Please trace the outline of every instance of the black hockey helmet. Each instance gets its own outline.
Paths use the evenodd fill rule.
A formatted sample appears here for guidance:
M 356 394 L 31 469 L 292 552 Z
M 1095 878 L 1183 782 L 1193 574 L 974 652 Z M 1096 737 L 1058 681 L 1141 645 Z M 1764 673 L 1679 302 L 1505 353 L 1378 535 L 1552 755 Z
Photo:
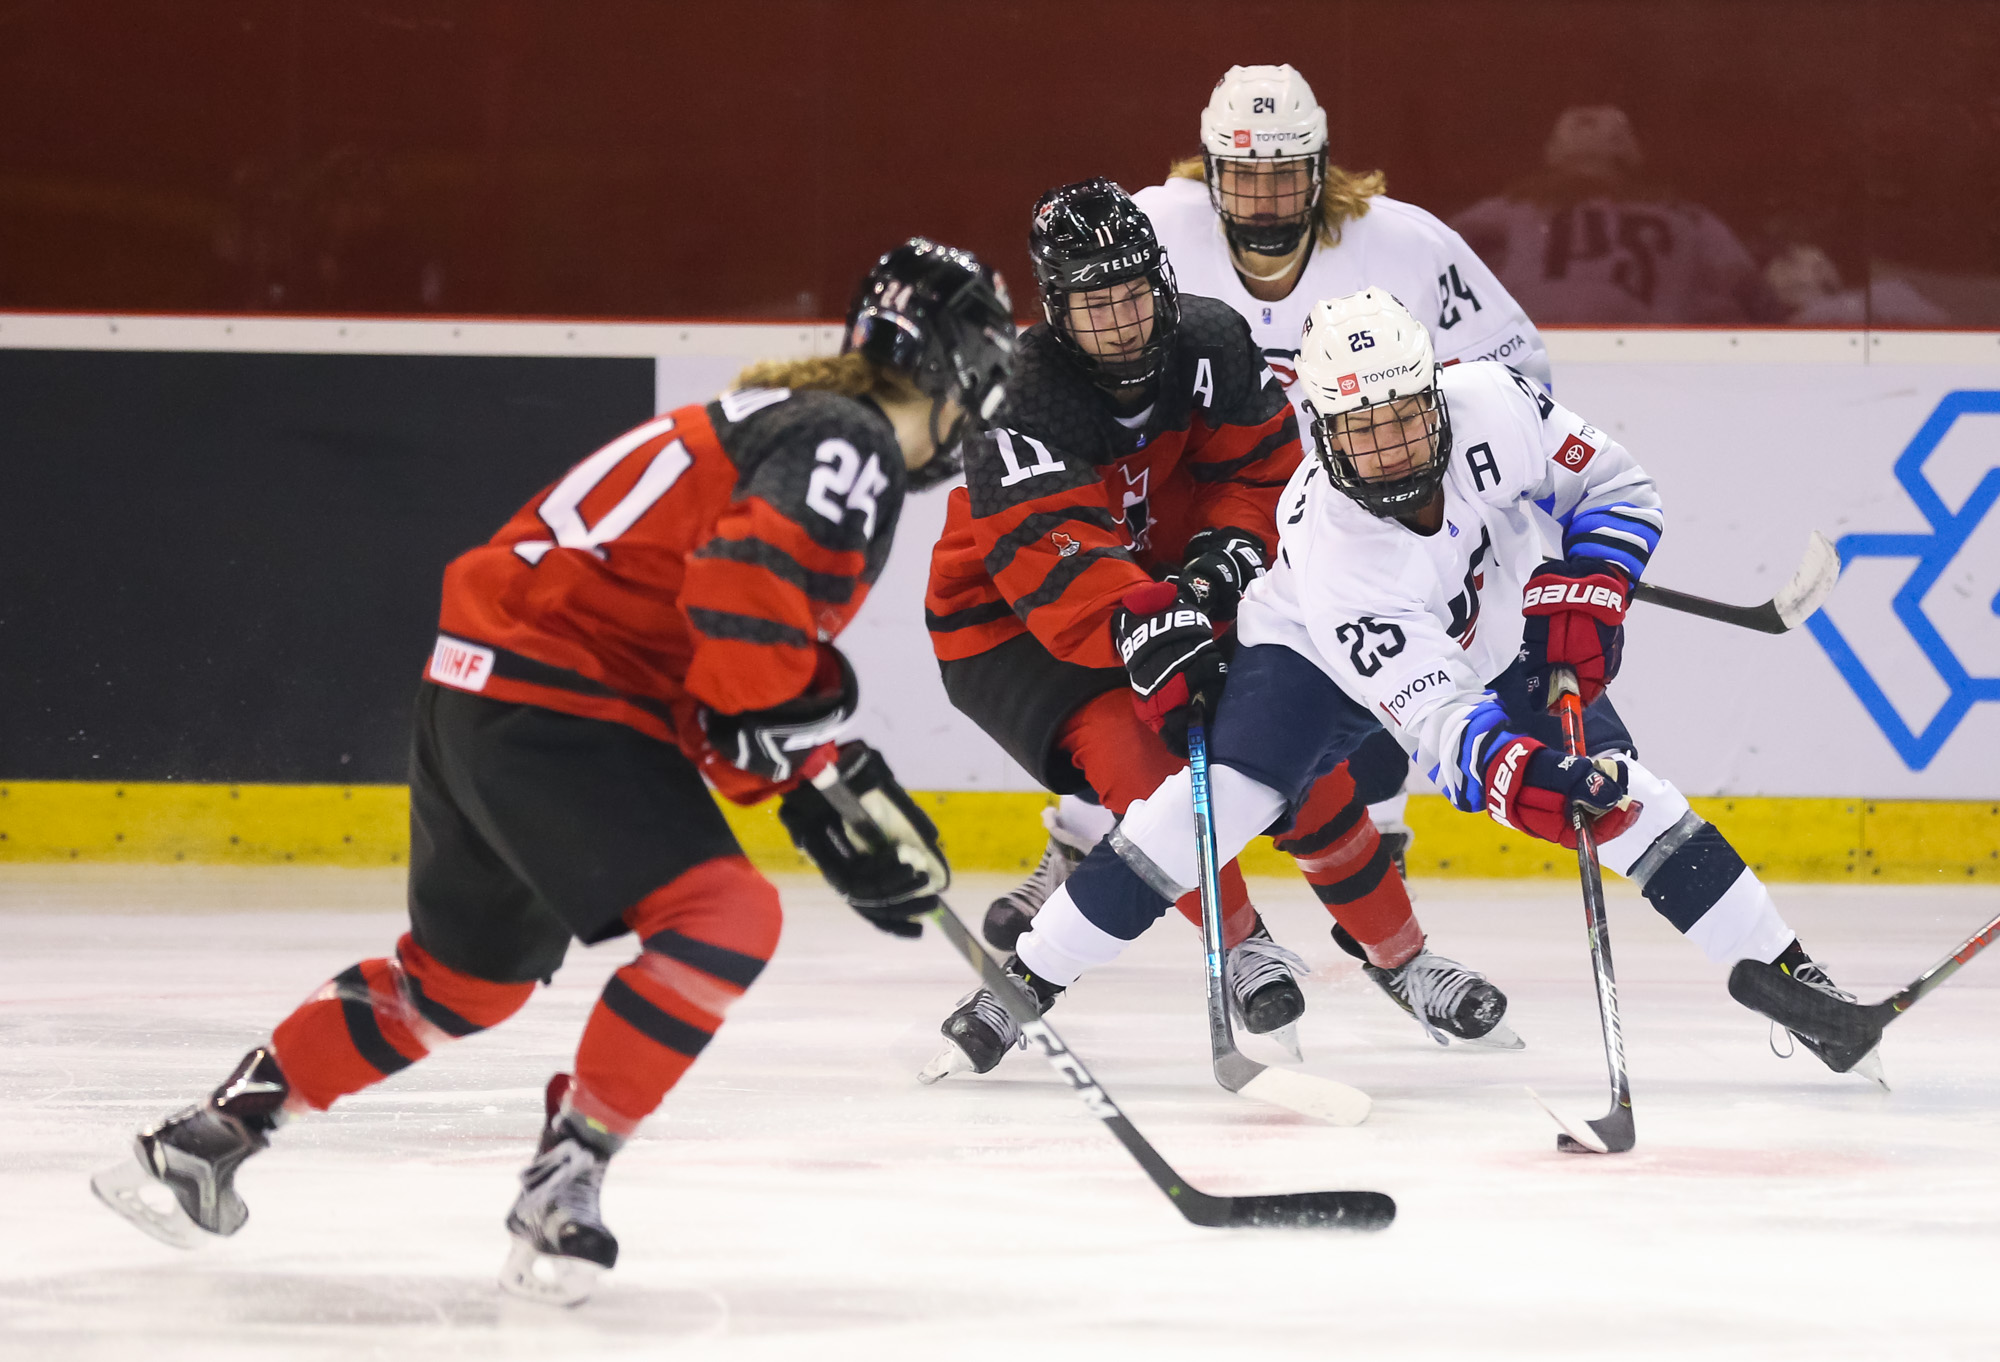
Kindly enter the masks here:
M 1050 189 L 1035 205 L 1029 235 L 1029 249 L 1047 321 L 1065 350 L 1108 392 L 1125 395 L 1156 381 L 1179 320 L 1179 297 L 1171 267 L 1147 216 L 1121 187 L 1107 179 L 1098 178 Z M 1118 285 L 1141 279 L 1150 287 L 1150 299 L 1136 290 L 1127 290 L 1140 304 L 1128 321 L 1117 309 L 1089 308 L 1101 317 L 1094 329 L 1087 314 L 1080 324 L 1071 307 L 1073 295 L 1095 294 L 1108 304 Z M 1151 312 L 1149 329 L 1142 310 L 1149 305 Z
M 842 352 L 858 352 L 877 365 L 904 375 L 932 401 L 931 433 L 936 449 L 932 458 L 909 475 L 910 490 L 922 490 L 948 480 L 962 468 L 962 439 L 969 430 L 983 430 L 1004 401 L 1015 338 L 1011 301 L 1003 279 L 971 253 L 914 236 L 881 256 L 859 287 L 847 315 Z M 950 397 L 956 397 L 964 414 L 946 431 L 938 430 L 939 407 Z

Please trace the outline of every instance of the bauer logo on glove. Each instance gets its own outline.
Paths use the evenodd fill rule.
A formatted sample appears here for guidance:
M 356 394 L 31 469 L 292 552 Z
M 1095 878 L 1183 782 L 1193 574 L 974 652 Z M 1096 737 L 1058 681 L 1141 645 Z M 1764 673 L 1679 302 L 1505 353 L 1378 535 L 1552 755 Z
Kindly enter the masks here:
M 1581 702 L 1592 704 L 1617 675 L 1622 659 L 1623 623 L 1632 587 L 1616 569 L 1599 559 L 1577 557 L 1544 562 L 1526 584 L 1523 599 L 1523 639 L 1519 657 L 1531 676 L 1530 695 L 1538 698 L 1551 669 L 1567 666 L 1576 673 Z
M 1186 731 L 1197 714 L 1205 718 L 1219 702 L 1228 666 L 1208 614 L 1191 603 L 1186 592 L 1167 581 L 1139 586 L 1128 592 L 1111 620 L 1114 641 L 1127 670 L 1138 716 L 1177 755 L 1186 757 Z

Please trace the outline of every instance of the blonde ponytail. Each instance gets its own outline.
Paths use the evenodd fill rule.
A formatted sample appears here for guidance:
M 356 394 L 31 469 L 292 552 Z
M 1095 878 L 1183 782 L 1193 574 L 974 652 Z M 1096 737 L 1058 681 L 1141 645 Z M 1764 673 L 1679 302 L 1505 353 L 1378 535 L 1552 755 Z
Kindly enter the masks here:
M 1343 223 L 1364 216 L 1369 208 L 1368 199 L 1386 193 L 1386 174 L 1379 170 L 1362 173 L 1349 172 L 1328 162 L 1320 208 L 1320 220 L 1316 233 L 1320 245 L 1331 247 L 1339 244 Z M 1206 180 L 1203 156 L 1197 155 L 1172 162 L 1168 177 Z
M 850 352 L 836 356 L 821 356 L 784 360 L 767 360 L 750 365 L 741 371 L 735 381 L 735 388 L 779 388 L 824 390 L 855 398 L 875 390 L 893 376 L 858 353 Z

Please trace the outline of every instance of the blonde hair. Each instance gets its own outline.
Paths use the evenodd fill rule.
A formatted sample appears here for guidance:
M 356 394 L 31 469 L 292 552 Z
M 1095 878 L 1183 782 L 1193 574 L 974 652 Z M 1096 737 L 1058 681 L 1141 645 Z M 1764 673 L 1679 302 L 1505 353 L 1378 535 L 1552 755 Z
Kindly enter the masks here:
M 896 376 L 882 369 L 859 353 L 850 352 L 841 355 L 762 361 L 744 368 L 735 379 L 734 388 L 780 388 L 822 390 L 856 398 L 874 391 Z
M 1343 223 L 1364 216 L 1370 207 L 1368 199 L 1386 193 L 1386 174 L 1379 170 L 1362 173 L 1350 172 L 1328 162 L 1326 167 L 1316 236 L 1320 244 L 1329 247 L 1339 245 Z M 1204 159 L 1200 154 L 1173 162 L 1169 170 L 1169 178 L 1205 179 Z

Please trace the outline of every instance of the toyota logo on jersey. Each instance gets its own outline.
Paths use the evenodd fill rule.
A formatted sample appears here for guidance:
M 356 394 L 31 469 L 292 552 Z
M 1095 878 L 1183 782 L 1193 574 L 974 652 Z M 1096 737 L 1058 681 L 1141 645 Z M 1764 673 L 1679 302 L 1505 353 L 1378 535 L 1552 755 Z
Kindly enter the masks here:
M 1252 133 L 1246 129 L 1239 129 L 1234 131 L 1233 138 L 1233 147 L 1241 149 L 1251 148 L 1252 143 Z
M 1343 396 L 1357 395 L 1359 388 L 1358 374 L 1351 373 L 1339 377 L 1337 381 L 1339 393 Z
M 1579 472 L 1584 469 L 1597 452 L 1595 448 L 1584 441 L 1580 436 L 1572 434 L 1566 438 L 1554 457 L 1556 461 L 1572 472 Z

